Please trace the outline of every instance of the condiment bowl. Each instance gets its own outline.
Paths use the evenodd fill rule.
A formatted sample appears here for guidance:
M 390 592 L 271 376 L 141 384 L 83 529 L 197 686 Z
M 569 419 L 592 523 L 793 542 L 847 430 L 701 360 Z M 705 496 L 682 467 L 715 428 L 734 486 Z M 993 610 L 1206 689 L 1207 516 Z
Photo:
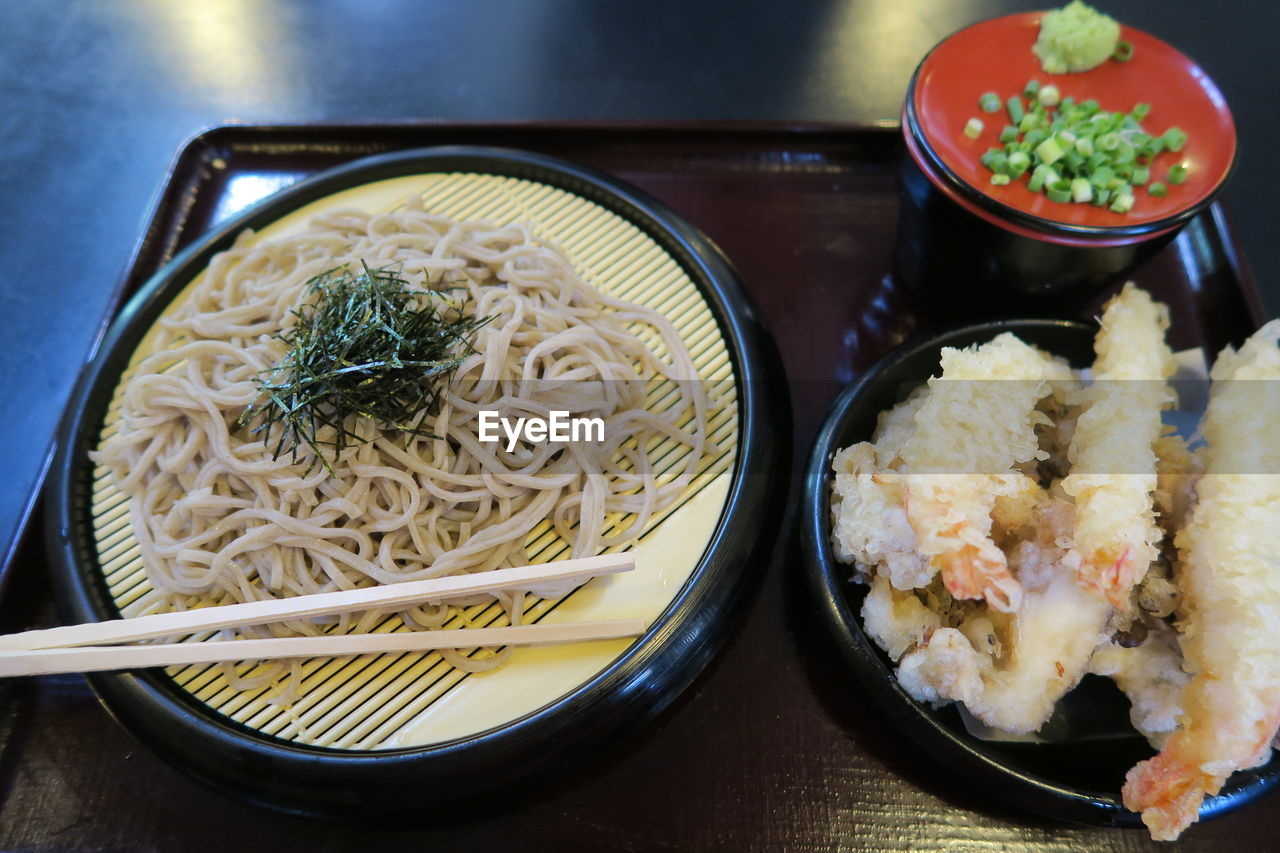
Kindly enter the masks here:
M 974 316 L 1040 314 L 1079 305 L 1125 276 L 1166 245 L 1183 225 L 1211 204 L 1233 170 L 1237 151 L 1235 127 L 1224 97 L 1203 69 L 1165 42 L 1131 27 L 1122 27 L 1121 37 L 1135 46 L 1130 62 L 1108 62 L 1082 73 L 1045 74 L 1032 51 L 1043 13 L 1032 12 L 989 19 L 944 38 L 922 61 L 909 83 L 901 119 L 905 149 L 899 173 L 901 206 L 894 262 L 896 277 L 951 312 L 962 311 Z M 1188 135 L 1179 152 L 1159 154 L 1150 164 L 1153 182 L 1161 179 L 1171 163 L 1187 167 L 1185 183 L 1169 186 L 1165 197 L 1150 195 L 1144 186 L 1134 187 L 1135 206 L 1125 214 L 1087 203 L 1058 203 L 1028 189 L 1026 178 L 998 186 L 990 183 L 991 172 L 979 162 L 984 150 L 999 146 L 998 134 L 1011 120 L 1004 107 L 990 115 L 979 108 L 979 96 L 992 91 L 1002 99 L 1020 94 L 1031 79 L 1079 102 L 1094 98 L 1104 110 L 1129 112 L 1138 102 L 1150 105 L 1143 126 L 1155 135 L 1176 126 Z M 963 132 L 970 118 L 978 118 L 984 127 L 975 139 Z

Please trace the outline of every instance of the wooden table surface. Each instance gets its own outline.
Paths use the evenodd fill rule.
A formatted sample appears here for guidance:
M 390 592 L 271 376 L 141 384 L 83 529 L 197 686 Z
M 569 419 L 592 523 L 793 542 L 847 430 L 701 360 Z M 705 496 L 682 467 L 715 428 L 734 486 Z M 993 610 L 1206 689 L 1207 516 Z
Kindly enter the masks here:
M 1038 4 L 854 2 L 808 4 L 497 2 L 483 6 L 426 2 L 36 4 L 33 0 L 7 5 L 0 43 L 0 91 L 9 95 L 0 148 L 3 154 L 0 320 L 9 344 L 0 355 L 0 406 L 8 416 L 0 446 L 0 519 L 18 521 L 61 406 L 171 158 L 185 136 L 220 122 L 428 118 L 503 119 L 736 119 L 870 121 L 895 118 L 909 71 L 937 38 L 974 19 Z M 339 824 L 276 814 L 214 793 L 161 762 L 111 720 L 77 676 L 0 683 L 0 848 L 19 850 L 220 850 L 236 845 L 336 851 L 386 845 L 472 849 L 992 850 L 1134 850 L 1155 848 L 1142 833 L 1063 825 L 1014 810 L 935 765 L 859 694 L 824 634 L 799 578 L 798 546 L 790 517 L 780 519 L 769 570 L 724 650 L 687 692 L 643 731 L 602 749 L 580 769 L 511 798 L 399 826 Z M 1276 67 L 1266 53 L 1278 12 L 1269 7 L 1252 23 L 1186 3 L 1147 4 L 1109 3 L 1115 15 L 1177 44 L 1208 68 L 1235 107 L 1242 140 L 1242 168 L 1226 197 L 1238 234 L 1270 312 L 1280 309 L 1280 253 L 1263 205 L 1280 190 L 1280 178 L 1263 163 L 1280 139 L 1266 96 L 1276 90 Z M 891 305 L 842 303 L 838 287 L 802 295 L 785 277 L 743 273 L 778 338 L 792 386 L 796 472 L 838 380 L 865 366 L 863 358 L 909 331 Z M 11 630 L 53 620 L 40 541 L 27 537 L 0 601 L 0 626 Z M 1271 849 L 1280 830 L 1280 803 L 1273 798 L 1188 832 L 1181 847 Z M 789 274 L 868 281 L 882 266 L 894 223 L 882 215 L 860 221 L 861 242 L 830 247 L 848 267 L 809 269 L 797 254 L 776 261 Z M 736 261 L 759 250 L 718 224 L 696 198 L 676 208 L 705 228 Z M 817 345 L 801 299 L 834 300 L 845 334 Z M 891 179 L 878 172 L 863 177 L 887 197 Z

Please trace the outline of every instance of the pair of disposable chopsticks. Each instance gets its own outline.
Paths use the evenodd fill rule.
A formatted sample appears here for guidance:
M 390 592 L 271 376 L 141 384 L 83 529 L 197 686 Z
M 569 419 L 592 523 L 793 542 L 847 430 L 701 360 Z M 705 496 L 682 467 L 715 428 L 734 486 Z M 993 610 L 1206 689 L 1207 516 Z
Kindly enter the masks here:
M 647 628 L 643 619 L 633 619 L 576 623 L 355 634 L 197 642 L 178 642 L 130 646 L 117 644 L 167 637 L 180 637 L 208 631 L 374 609 L 390 609 L 496 591 L 526 589 L 634 570 L 634 557 L 629 554 L 612 554 L 543 564 L 349 590 L 219 606 L 0 635 L 0 676 L 33 675 L 293 657 L 310 657 L 506 645 L 537 645 L 638 636 Z

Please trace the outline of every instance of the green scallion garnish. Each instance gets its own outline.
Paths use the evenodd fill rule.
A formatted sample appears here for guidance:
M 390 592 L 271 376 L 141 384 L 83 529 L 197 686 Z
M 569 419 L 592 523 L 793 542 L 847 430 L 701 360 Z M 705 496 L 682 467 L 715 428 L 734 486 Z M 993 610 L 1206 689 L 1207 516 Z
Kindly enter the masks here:
M 1017 125 L 1021 122 L 1024 116 L 1024 108 L 1021 99 L 1016 95 L 1010 97 L 1006 103 L 1008 113 L 1013 124 Z
M 1134 207 L 1133 186 L 1146 186 L 1149 195 L 1164 195 L 1167 184 L 1151 184 L 1153 161 L 1165 151 L 1179 151 L 1187 142 L 1187 134 L 1176 126 L 1156 135 L 1143 130 L 1142 120 L 1151 114 L 1150 103 L 1136 103 L 1128 113 L 1103 110 L 1097 99 L 1089 98 L 1078 103 L 1074 97 L 1063 97 L 1056 86 L 1031 79 L 1020 92 L 1004 101 L 1010 121 L 998 134 L 999 147 L 989 149 L 979 157 L 983 166 L 1003 179 L 990 181 L 996 186 L 1014 182 L 1028 174 L 1026 187 L 1059 202 L 1089 203 L 1123 213 Z M 1174 186 L 1186 181 L 1187 169 L 1179 163 L 1168 170 L 1167 185 Z M 994 92 L 986 92 L 979 103 L 988 113 L 999 98 Z
M 1166 147 L 1171 151 L 1176 152 L 1180 151 L 1187 140 L 1187 135 L 1180 128 L 1174 127 L 1170 127 L 1163 135 L 1163 139 Z

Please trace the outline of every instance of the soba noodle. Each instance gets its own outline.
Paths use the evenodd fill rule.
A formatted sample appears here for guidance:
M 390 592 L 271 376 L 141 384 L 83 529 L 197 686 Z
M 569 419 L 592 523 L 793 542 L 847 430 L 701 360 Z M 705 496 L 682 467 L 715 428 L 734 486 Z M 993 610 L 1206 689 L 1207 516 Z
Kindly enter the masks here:
M 108 466 L 116 486 L 129 496 L 131 523 L 153 591 L 129 607 L 135 613 L 286 596 L 488 570 L 530 562 L 525 544 L 548 523 L 578 557 L 628 542 L 688 486 L 707 447 L 707 404 L 689 352 L 672 324 L 658 312 L 598 292 L 579 278 L 561 252 L 540 242 L 524 226 L 450 221 L 412 203 L 385 216 L 347 209 L 316 218 L 303 234 L 255 245 L 245 238 L 216 258 L 173 313 L 161 320 L 151 355 L 141 360 L 124 387 L 117 430 L 104 439 L 93 459 Z M 257 379 L 282 360 L 289 346 L 278 335 L 292 325 L 312 278 L 336 267 L 359 269 L 362 262 L 374 268 L 394 267 L 416 289 L 452 285 L 449 298 L 478 317 L 491 316 L 433 414 L 422 413 L 418 427 L 441 438 L 389 431 L 353 414 L 345 426 L 360 439 L 320 466 L 307 446 L 273 459 L 274 440 L 240 425 L 241 413 L 261 394 Z M 549 443 L 514 448 L 478 440 L 479 410 L 545 417 L 554 409 L 604 419 L 603 444 Z M 442 604 L 418 606 L 400 615 L 410 628 L 436 628 L 458 610 Z M 676 401 L 659 413 L 645 409 L 652 383 L 670 379 Z M 335 630 L 369 631 L 387 617 L 382 612 L 343 616 Z M 452 664 L 472 671 L 497 664 L 499 656 L 445 653 Z M 246 635 L 320 632 L 325 626 L 302 622 L 242 631 Z M 521 620 L 523 594 L 499 596 L 513 624 Z M 272 672 L 252 683 L 236 678 L 236 687 L 259 686 Z M 656 453 L 668 454 L 657 476 Z

